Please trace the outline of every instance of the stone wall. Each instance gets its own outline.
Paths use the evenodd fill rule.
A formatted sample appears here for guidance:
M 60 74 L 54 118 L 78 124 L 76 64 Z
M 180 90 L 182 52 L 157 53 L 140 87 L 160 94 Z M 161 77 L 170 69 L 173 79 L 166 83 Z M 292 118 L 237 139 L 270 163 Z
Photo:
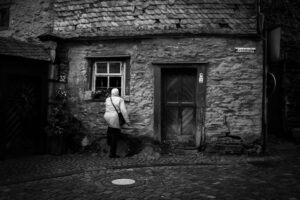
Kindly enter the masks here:
M 281 48 L 285 51 L 292 51 L 299 46 L 299 40 L 300 22 L 299 24 L 300 18 L 299 10 L 300 6 L 300 1 L 286 0 L 279 1 L 275 0 L 270 0 L 268 1 L 262 1 L 262 11 L 265 16 L 265 26 L 267 29 L 276 26 L 280 25 L 282 29 Z
M 265 26 L 268 28 L 280 25 L 282 31 L 281 34 L 281 57 L 285 64 L 280 64 L 279 69 L 282 71 L 277 70 L 282 77 L 283 80 L 279 82 L 280 86 L 278 88 L 281 93 L 281 97 L 283 102 L 279 111 L 279 115 L 283 117 L 283 131 L 286 133 L 276 133 L 282 136 L 289 136 L 292 134 L 293 130 L 299 128 L 300 120 L 300 56 L 299 58 L 300 50 L 300 16 L 299 12 L 300 6 L 300 1 L 286 0 L 280 1 L 270 0 L 268 1 L 262 1 L 262 11 L 265 16 Z M 272 66 L 268 67 L 272 69 Z M 270 70 L 274 73 L 274 71 Z
M 100 55 L 130 55 L 131 74 L 130 85 L 130 94 L 129 101 L 126 102 L 132 124 L 136 133 L 152 137 L 157 133 L 153 133 L 153 107 L 154 82 L 152 61 L 208 61 L 208 66 L 206 104 L 205 134 L 208 142 L 215 134 L 216 136 L 228 128 L 223 124 L 225 115 L 230 128 L 231 134 L 238 135 L 247 142 L 252 142 L 261 137 L 262 77 L 262 43 L 252 40 L 228 38 L 202 37 L 204 38 L 165 38 L 134 40 L 120 40 L 92 42 L 86 43 L 81 41 L 65 43 L 65 46 L 68 50 L 69 65 L 68 82 L 68 88 L 71 96 L 70 101 L 70 105 L 73 115 L 83 123 L 89 134 L 92 138 L 99 137 L 105 134 L 106 125 L 103 119 L 104 109 L 104 103 L 92 101 L 90 96 L 91 92 L 89 88 L 88 72 L 89 62 L 85 57 L 91 53 L 96 53 Z M 256 47 L 256 53 L 234 53 L 234 47 Z
M 37 41 L 37 36 L 38 36 L 46 32 L 48 32 L 52 29 L 53 19 L 51 8 L 51 0 L 13 0 L 10 6 L 9 27 L 7 30 L 0 30 L 0 36 L 7 37 L 13 37 L 22 40 L 33 40 Z

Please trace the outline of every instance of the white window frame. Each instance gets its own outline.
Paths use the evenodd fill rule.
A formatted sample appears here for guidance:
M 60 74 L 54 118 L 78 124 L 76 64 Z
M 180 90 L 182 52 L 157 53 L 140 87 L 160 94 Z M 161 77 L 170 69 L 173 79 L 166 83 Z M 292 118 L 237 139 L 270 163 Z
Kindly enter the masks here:
M 110 79 L 109 77 L 121 77 L 121 92 L 120 96 L 125 96 L 125 91 L 126 69 L 126 62 L 122 61 L 95 61 L 93 65 L 92 85 L 92 91 L 95 91 L 96 89 L 96 77 L 108 77 L 108 88 L 110 87 Z M 120 73 L 109 73 L 110 63 L 120 63 Z M 97 73 L 97 64 L 99 63 L 106 63 L 107 67 L 107 73 Z

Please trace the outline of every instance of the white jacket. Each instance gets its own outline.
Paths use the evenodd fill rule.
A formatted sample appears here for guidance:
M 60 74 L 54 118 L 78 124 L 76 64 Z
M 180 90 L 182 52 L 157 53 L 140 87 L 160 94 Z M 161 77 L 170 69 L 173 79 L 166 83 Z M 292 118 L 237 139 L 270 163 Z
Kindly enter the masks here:
M 126 123 L 130 123 L 128 116 L 127 110 L 126 109 L 124 100 L 121 97 L 117 96 L 112 96 L 111 98 L 109 97 L 106 99 L 105 104 L 105 111 L 104 118 L 106 122 L 107 122 L 109 127 L 116 128 L 121 128 L 119 122 L 118 114 L 112 104 L 113 101 L 113 103 L 118 111 L 119 112 L 121 111 L 126 122 Z M 112 102 L 111 101 L 112 98 Z

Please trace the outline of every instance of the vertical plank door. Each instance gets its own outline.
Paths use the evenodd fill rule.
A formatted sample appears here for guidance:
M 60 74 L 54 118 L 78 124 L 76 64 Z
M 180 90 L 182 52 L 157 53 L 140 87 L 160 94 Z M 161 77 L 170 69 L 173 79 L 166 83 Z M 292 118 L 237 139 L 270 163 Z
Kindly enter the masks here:
M 177 146 L 187 147 L 188 146 L 195 146 L 196 122 L 196 96 L 197 70 L 192 68 L 174 68 L 172 69 L 163 69 L 162 74 L 162 131 L 162 137 L 165 142 L 171 143 Z

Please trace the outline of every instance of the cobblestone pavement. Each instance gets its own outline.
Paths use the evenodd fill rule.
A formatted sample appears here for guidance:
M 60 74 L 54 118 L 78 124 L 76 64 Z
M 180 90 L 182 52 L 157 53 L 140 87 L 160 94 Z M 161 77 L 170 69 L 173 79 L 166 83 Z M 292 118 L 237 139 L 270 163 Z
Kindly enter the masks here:
M 145 199 L 227 199 L 282 199 L 293 200 L 300 199 L 300 159 L 299 146 L 288 151 L 282 150 L 274 156 L 253 157 L 239 156 L 206 156 L 200 154 L 196 156 L 182 156 L 164 157 L 153 160 L 130 158 L 114 159 L 102 158 L 95 156 L 83 154 L 58 156 L 38 156 L 27 158 L 0 161 L 0 199 L 8 200 L 29 199 L 68 199 L 72 200 L 91 199 L 124 199 L 128 200 Z M 111 181 L 120 178 L 132 178 L 136 181 L 133 185 L 121 186 L 113 185 Z

